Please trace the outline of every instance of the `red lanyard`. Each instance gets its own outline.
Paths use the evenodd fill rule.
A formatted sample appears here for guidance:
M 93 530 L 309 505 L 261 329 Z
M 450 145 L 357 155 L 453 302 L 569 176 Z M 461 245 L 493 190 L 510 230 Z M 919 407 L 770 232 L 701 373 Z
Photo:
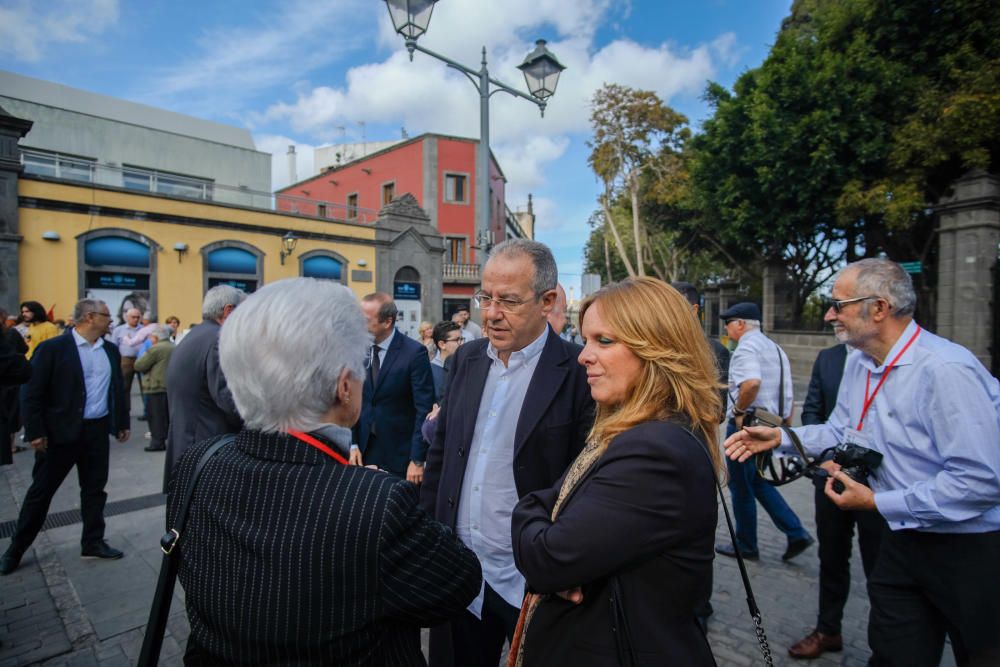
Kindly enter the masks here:
M 916 331 L 899 353 L 891 361 L 884 372 L 873 393 L 869 397 L 871 371 L 868 371 L 866 382 L 865 397 L 862 413 L 857 426 L 859 432 L 862 428 L 863 422 L 869 408 L 878 392 L 897 362 L 917 338 L 921 330 L 920 326 L 917 325 Z
M 289 430 L 288 434 L 305 443 L 320 450 L 340 463 L 344 465 L 349 465 L 349 462 L 343 457 L 325 444 L 305 433 L 297 431 Z

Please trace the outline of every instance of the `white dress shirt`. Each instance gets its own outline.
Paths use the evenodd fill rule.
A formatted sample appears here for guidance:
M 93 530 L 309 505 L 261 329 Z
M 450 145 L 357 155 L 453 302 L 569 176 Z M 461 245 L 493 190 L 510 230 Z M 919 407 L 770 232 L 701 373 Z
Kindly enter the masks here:
M 106 352 L 102 349 L 105 343 L 104 338 L 99 338 L 92 345 L 73 328 L 71 332 L 76 344 L 83 371 L 85 390 L 85 396 L 84 419 L 96 419 L 108 415 L 108 393 L 111 380 L 111 365 Z
M 733 406 L 739 395 L 739 385 L 748 380 L 759 380 L 761 384 L 753 405 L 775 414 L 779 414 L 782 370 L 784 377 L 784 414 L 778 415 L 784 418 L 790 417 L 793 407 L 793 385 L 790 364 L 786 354 L 781 348 L 758 329 L 749 329 L 739 339 L 737 348 L 732 354 L 729 369 L 729 402 L 727 414 L 731 419 Z
M 492 361 L 481 399 L 461 492 L 456 520 L 456 535 L 479 556 L 484 579 L 508 604 L 520 608 L 526 583 L 514 564 L 511 533 L 511 513 L 519 499 L 514 478 L 513 466 L 515 433 L 523 402 L 548 334 L 547 326 L 537 339 L 521 350 L 511 354 L 506 367 L 491 344 L 487 346 L 487 354 Z M 481 617 L 484 588 L 468 608 L 476 617 Z

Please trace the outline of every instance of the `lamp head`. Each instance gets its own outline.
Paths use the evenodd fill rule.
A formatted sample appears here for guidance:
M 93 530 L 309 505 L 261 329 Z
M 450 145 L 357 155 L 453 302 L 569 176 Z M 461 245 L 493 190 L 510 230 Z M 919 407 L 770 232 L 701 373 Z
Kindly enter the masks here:
M 282 244 L 286 255 L 290 255 L 294 251 L 297 244 L 298 238 L 293 232 L 289 231 L 282 238 Z
M 439 0 L 385 0 L 395 31 L 410 41 L 415 41 L 427 31 L 434 5 Z
M 525 61 L 517 67 L 523 72 L 529 92 L 540 101 L 545 101 L 554 94 L 561 72 L 566 69 L 546 47 L 546 40 L 536 40 L 536 48 L 526 56 Z

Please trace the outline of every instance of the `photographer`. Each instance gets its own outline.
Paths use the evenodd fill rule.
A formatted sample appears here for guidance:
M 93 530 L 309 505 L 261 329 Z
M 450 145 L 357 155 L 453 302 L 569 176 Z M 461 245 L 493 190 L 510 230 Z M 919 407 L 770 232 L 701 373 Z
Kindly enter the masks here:
M 848 265 L 835 281 L 832 303 L 825 316 L 840 340 L 856 348 L 848 357 L 836 408 L 827 423 L 794 429 L 812 455 L 841 444 L 860 447 L 871 473 L 871 489 L 839 469 L 826 484 L 825 493 L 840 509 L 878 511 L 889 524 L 869 583 L 870 601 L 869 640 L 873 654 L 870 665 L 939 665 L 947 631 L 959 665 L 1000 665 L 1000 658 L 1000 506 L 1000 385 L 968 350 L 922 329 L 912 318 L 916 299 L 909 276 L 895 263 L 882 259 L 867 259 Z M 732 435 L 725 441 L 726 454 L 737 462 L 790 441 L 779 429 L 751 426 Z

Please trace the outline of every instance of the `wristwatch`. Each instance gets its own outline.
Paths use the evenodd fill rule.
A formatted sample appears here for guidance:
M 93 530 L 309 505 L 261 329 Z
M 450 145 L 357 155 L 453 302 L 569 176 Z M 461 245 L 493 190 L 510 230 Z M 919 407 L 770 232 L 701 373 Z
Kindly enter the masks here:
M 426 462 L 422 461 L 412 461 L 411 459 L 411 464 L 412 464 L 418 467 L 423 468 Z

